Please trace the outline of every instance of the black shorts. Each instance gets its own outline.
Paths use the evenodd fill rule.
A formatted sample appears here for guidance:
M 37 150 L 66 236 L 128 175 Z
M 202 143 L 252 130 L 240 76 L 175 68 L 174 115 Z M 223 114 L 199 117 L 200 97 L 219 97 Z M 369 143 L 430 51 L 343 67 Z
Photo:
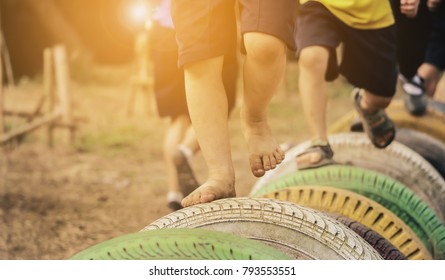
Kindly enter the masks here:
M 431 13 L 431 25 L 432 29 L 430 37 L 428 41 L 428 45 L 426 51 L 425 62 L 429 63 L 437 67 L 441 71 L 445 70 L 445 2 L 442 2 L 439 7 L 437 11 Z
M 179 48 L 179 58 L 178 62 L 179 66 L 189 63 L 218 56 L 224 55 L 237 47 L 237 30 L 235 8 L 236 0 L 172 0 L 172 16 L 177 33 L 177 41 Z M 249 32 L 261 32 L 269 34 L 278 38 L 284 42 L 291 49 L 295 49 L 295 37 L 296 15 L 295 13 L 297 2 L 296 0 L 239 0 L 241 13 L 240 20 L 240 28 L 242 34 Z
M 372 30 L 362 30 L 352 28 L 344 23 L 331 13 L 326 7 L 319 3 L 314 1 L 310 1 L 300 6 L 298 18 L 297 47 L 297 57 L 303 48 L 313 46 L 323 46 L 329 49 L 330 54 L 326 76 L 326 80 L 334 80 L 340 73 L 353 85 L 367 90 L 378 96 L 387 97 L 393 97 L 396 91 L 397 71 L 397 60 L 396 33 L 395 26 Z M 339 66 L 337 62 L 336 49 L 343 42 L 343 49 L 342 60 Z
M 415 18 L 410 18 L 400 12 L 400 0 L 391 0 L 392 8 L 396 22 L 397 34 L 398 61 L 399 71 L 402 75 L 408 79 L 410 79 L 416 74 L 419 67 L 425 60 L 425 54 L 431 31 L 431 14 L 427 6 L 427 1 L 420 1 L 418 11 Z
M 171 29 L 155 24 L 151 31 L 150 50 L 151 58 L 153 63 L 154 81 L 154 90 L 156 103 L 158 111 L 160 117 L 171 117 L 172 119 L 184 115 L 189 115 L 186 99 L 184 76 L 183 69 L 177 67 L 178 50 L 175 38 L 175 31 Z M 229 113 L 234 108 L 236 96 L 238 66 L 237 62 L 236 53 L 233 52 L 225 56 L 223 68 L 223 81 L 227 96 Z

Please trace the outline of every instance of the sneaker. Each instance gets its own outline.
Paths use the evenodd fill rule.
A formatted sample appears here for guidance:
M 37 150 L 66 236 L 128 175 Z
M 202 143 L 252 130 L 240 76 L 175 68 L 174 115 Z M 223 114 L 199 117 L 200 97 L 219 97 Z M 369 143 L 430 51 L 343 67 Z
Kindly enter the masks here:
M 183 198 L 184 197 L 182 193 L 175 192 L 169 191 L 167 194 L 167 205 L 170 210 L 175 211 L 179 210 L 183 208 L 181 204 L 181 202 Z
M 404 92 L 404 103 L 407 110 L 413 115 L 419 116 L 424 114 L 426 111 L 428 102 L 424 87 L 424 82 L 422 78 L 417 75 L 415 75 L 411 80 L 402 79 L 402 88 Z

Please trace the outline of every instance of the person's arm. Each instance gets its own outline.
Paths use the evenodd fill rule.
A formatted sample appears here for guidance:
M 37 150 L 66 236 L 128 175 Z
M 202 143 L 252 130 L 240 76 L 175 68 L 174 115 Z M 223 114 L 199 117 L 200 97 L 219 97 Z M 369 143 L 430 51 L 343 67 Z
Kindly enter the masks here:
M 427 2 L 427 6 L 430 11 L 432 11 L 436 10 L 439 5 L 442 1 L 443 0 L 428 0 Z
M 419 4 L 420 0 L 400 0 L 400 12 L 408 17 L 415 17 L 417 14 Z

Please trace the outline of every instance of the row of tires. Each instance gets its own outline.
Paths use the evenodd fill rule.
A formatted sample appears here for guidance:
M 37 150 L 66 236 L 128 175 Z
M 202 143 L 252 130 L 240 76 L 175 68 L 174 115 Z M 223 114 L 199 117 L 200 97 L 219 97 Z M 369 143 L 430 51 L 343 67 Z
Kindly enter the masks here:
M 323 259 L 327 260 L 396 259 L 445 259 L 445 115 L 442 110 L 432 106 L 423 118 L 415 118 L 408 114 L 400 103 L 394 102 L 387 111 L 398 127 L 396 141 L 383 150 L 374 148 L 364 133 L 349 131 L 357 116 L 352 112 L 331 126 L 330 144 L 335 152 L 334 160 L 339 164 L 312 169 L 298 171 L 294 157 L 308 146 L 309 142 L 300 143 L 286 151 L 286 160 L 255 183 L 248 197 L 223 199 L 178 210 L 155 221 L 137 233 L 122 236 L 100 243 L 76 254 L 72 259 L 201 259 Z

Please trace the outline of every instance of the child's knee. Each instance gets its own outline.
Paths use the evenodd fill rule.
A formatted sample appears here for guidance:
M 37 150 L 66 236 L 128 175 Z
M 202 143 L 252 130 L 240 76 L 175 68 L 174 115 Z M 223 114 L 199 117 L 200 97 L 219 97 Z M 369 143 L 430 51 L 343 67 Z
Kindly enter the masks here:
M 244 41 L 246 49 L 247 55 L 258 61 L 267 62 L 273 62 L 281 58 L 285 58 L 286 52 L 286 47 L 285 43 L 276 37 L 263 33 L 255 32 L 251 32 L 244 35 Z
M 329 53 L 327 49 L 323 47 L 315 46 L 313 47 L 304 48 L 301 52 L 299 58 L 299 63 L 300 67 L 304 68 L 309 70 L 312 69 L 316 71 L 324 71 L 327 67 Z M 321 72 L 319 73 L 323 73 L 325 72 Z
M 223 56 L 218 56 L 195 61 L 197 62 L 189 63 L 184 65 L 184 73 L 186 78 L 190 80 L 199 79 L 204 79 L 215 78 L 219 77 L 222 70 L 224 58 Z

